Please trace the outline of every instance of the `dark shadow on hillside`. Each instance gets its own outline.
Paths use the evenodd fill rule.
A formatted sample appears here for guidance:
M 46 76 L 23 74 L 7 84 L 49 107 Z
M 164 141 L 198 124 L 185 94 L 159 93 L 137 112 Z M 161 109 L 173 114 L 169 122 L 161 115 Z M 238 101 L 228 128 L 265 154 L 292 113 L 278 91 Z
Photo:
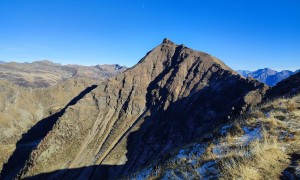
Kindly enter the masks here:
M 99 180 L 108 179 L 109 177 L 108 170 L 117 167 L 113 165 L 102 165 L 100 166 L 93 166 L 77 168 L 69 169 L 64 169 L 46 173 L 39 174 L 35 176 L 24 178 L 24 180 L 41 180 L 39 179 L 46 180 L 69 179 L 80 179 L 84 180 L 91 179 Z
M 300 174 L 295 171 L 297 171 L 297 167 L 300 165 L 299 161 L 300 163 L 300 154 L 292 154 L 290 158 L 291 162 L 289 166 L 282 172 L 282 176 L 279 178 L 282 180 L 295 180 L 300 178 Z
M 297 73 L 293 75 L 288 78 L 281 81 L 275 86 L 270 89 L 267 93 L 264 99 L 266 102 L 266 100 L 270 100 L 278 98 L 287 98 L 292 97 L 300 93 L 300 72 Z
M 70 101 L 63 109 L 56 113 L 46 118 L 41 120 L 25 133 L 23 134 L 21 139 L 17 142 L 15 151 L 14 152 L 10 157 L 7 163 L 3 165 L 3 168 L 0 177 L 0 179 L 12 179 L 17 176 L 17 175 L 24 166 L 30 155 L 33 150 L 37 147 L 40 142 L 48 133 L 53 127 L 59 118 L 64 114 L 66 109 L 70 106 L 74 105 L 88 93 L 90 92 L 97 87 L 97 85 L 93 85 L 89 87 L 88 87 L 77 96 Z

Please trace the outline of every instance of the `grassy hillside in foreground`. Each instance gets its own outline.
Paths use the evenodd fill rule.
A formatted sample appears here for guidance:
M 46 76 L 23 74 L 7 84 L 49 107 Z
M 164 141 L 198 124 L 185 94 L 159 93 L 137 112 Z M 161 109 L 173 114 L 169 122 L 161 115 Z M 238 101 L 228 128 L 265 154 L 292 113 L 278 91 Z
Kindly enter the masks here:
M 211 135 L 207 135 L 205 139 L 177 151 L 174 156 L 163 163 L 153 165 L 128 178 L 131 179 L 219 179 L 293 179 L 300 179 L 300 173 L 300 94 L 293 97 L 276 99 L 265 103 L 249 111 L 248 113 L 237 118 L 233 123 L 222 126 Z

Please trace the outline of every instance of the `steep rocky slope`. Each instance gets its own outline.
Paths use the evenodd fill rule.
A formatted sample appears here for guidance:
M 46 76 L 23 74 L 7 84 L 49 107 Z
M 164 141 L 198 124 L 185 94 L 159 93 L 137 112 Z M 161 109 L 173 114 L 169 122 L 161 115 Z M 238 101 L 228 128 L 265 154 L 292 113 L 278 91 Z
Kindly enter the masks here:
M 0 80 L 0 155 L 1 153 L 0 162 L 0 170 L 2 169 L 2 165 L 7 161 L 9 157 L 15 149 L 16 143 L 22 136 L 26 132 L 34 125 L 38 123 L 41 120 L 59 111 L 67 105 L 71 100 L 88 87 L 96 83 L 93 79 L 71 78 L 60 84 L 49 87 L 50 88 L 34 89 L 28 88 L 16 85 L 9 81 L 5 80 Z
M 274 86 L 279 82 L 283 80 L 296 73 L 297 73 L 297 71 L 293 72 L 294 71 L 284 70 L 279 72 L 268 68 L 263 68 L 265 69 L 261 69 L 254 71 L 240 70 L 236 71 L 245 77 L 252 77 L 256 79 L 261 82 L 265 83 L 270 86 Z
M 117 65 L 118 64 L 108 65 L 85 66 L 79 65 L 63 65 L 45 60 L 43 61 L 38 61 L 31 63 L 19 63 L 13 62 L 2 64 L 0 64 L 0 79 L 8 80 L 20 86 L 36 88 L 41 87 L 46 87 L 57 84 L 63 81 L 72 77 L 91 78 L 97 80 L 103 80 L 111 77 L 117 74 L 126 70 L 126 67 Z
M 271 89 L 272 96 L 266 96 L 267 101 L 253 108 L 244 114 L 235 118 L 235 120 L 222 125 L 209 134 L 189 145 L 174 151 L 170 157 L 158 163 L 154 163 L 125 179 L 289 179 L 293 180 L 300 179 L 300 98 L 300 91 L 291 96 L 290 92 L 299 87 L 300 75 L 294 75 Z M 273 96 L 279 91 L 278 97 Z M 280 90 L 284 87 L 284 91 Z
M 163 43 L 148 53 L 138 64 L 112 79 L 102 83 L 95 89 L 88 93 L 74 105 L 68 107 L 51 130 L 32 152 L 24 167 L 17 177 L 23 178 L 27 177 L 36 178 L 62 178 L 77 179 L 90 178 L 115 179 L 129 174 L 143 167 L 168 155 L 171 150 L 188 144 L 214 129 L 220 123 L 230 121 L 231 117 L 244 111 L 247 107 L 259 103 L 268 87 L 255 80 L 242 78 L 218 59 L 205 53 L 197 51 L 175 44 L 166 38 Z M 1 177 L 11 177 L 17 174 L 4 172 Z

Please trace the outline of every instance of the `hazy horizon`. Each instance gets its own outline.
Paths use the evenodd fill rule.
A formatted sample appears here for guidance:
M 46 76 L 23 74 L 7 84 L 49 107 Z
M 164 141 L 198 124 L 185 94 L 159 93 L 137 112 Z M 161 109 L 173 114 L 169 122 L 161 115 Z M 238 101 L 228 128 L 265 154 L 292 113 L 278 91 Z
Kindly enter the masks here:
M 126 66 L 124 67 L 130 68 L 134 66 L 135 65 L 131 66 L 127 66 L 123 64 L 113 63 L 94 64 L 89 65 L 79 64 L 65 64 L 58 62 L 48 59 L 40 59 L 42 60 L 26 61 L 22 62 L 14 61 L 6 61 L 0 60 L 0 62 L 11 63 L 15 62 L 16 63 L 30 63 L 42 61 L 49 61 L 53 63 L 64 65 L 77 65 L 88 66 L 105 65 L 110 65 L 117 64 L 121 66 Z M 300 68 L 288 69 L 274 69 L 267 67 L 260 67 L 262 68 L 254 69 L 233 69 L 236 71 L 244 71 L 242 70 L 249 71 L 256 71 L 260 69 L 263 69 L 268 68 L 279 72 L 282 71 L 287 70 L 291 71 L 295 71 L 300 70 Z

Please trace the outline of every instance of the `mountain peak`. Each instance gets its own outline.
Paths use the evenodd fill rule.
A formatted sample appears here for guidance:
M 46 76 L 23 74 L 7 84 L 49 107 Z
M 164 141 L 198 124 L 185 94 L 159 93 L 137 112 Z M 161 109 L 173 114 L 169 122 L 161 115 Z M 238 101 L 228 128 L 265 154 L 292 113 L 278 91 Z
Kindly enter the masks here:
M 250 106 L 258 104 L 268 87 L 256 81 L 249 81 L 239 76 L 221 61 L 206 53 L 186 48 L 182 45 L 177 45 L 165 38 L 163 43 L 147 53 L 137 65 L 109 80 L 102 82 L 91 91 L 83 91 L 74 103 L 72 101 L 72 107 L 66 107 L 62 110 L 58 120 L 54 114 L 55 125 L 39 143 L 37 148 L 29 152 L 28 159 L 22 158 L 23 164 L 12 171 L 13 165 L 19 154 L 12 156 L 1 175 L 8 177 L 18 176 L 19 168 L 21 173 L 20 178 L 38 175 L 45 169 L 49 172 L 56 172 L 60 168 L 56 163 L 65 164 L 70 168 L 64 170 L 64 176 L 70 179 L 87 176 L 93 179 L 104 176 L 104 179 L 117 179 L 134 172 L 152 162 L 157 161 L 175 148 L 191 143 L 195 139 L 201 139 L 203 135 L 212 132 L 217 123 L 228 121 L 230 117 L 243 112 Z M 90 169 L 80 169 L 78 173 L 73 173 L 73 169 L 79 167 L 86 167 Z M 50 152 L 52 156 L 44 156 L 45 152 Z M 73 132 L 69 134 L 65 137 L 65 132 Z M 56 147 L 60 148 L 56 154 Z M 55 177 L 62 178 L 60 174 Z M 114 70 L 116 65 L 111 65 Z
M 60 63 L 56 63 L 46 59 L 45 60 L 33 61 L 32 64 L 39 64 L 42 65 L 40 64 L 47 65 L 62 65 Z
M 274 72 L 276 71 L 274 70 L 269 68 L 265 68 L 261 70 L 267 71 Z
M 174 44 L 170 39 L 166 38 L 164 38 L 162 44 Z

